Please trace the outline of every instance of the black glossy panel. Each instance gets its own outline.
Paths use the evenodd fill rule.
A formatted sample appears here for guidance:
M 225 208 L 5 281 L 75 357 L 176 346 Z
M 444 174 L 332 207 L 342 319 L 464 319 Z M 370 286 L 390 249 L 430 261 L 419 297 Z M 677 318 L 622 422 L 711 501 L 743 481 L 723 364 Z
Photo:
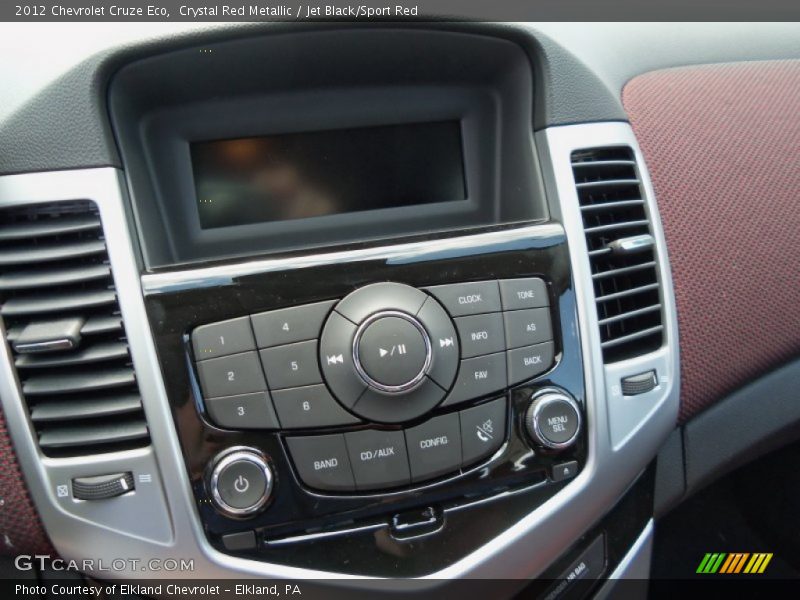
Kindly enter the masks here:
M 485 238 L 430 238 L 413 257 L 326 261 L 321 259 L 303 268 L 293 268 L 290 255 L 284 269 L 235 278 L 228 284 L 212 281 L 193 289 L 147 295 L 146 302 L 166 379 L 168 392 L 204 526 L 213 544 L 223 550 L 221 535 L 255 529 L 259 548 L 250 555 L 276 563 L 342 570 L 345 559 L 348 572 L 375 575 L 423 575 L 453 563 L 510 527 L 571 481 L 552 482 L 548 476 L 552 465 L 575 459 L 581 469 L 586 462 L 586 447 L 582 436 L 572 449 L 555 455 L 534 451 L 524 435 L 522 419 L 533 391 L 548 386 L 561 387 L 584 404 L 583 374 L 576 323 L 576 305 L 569 272 L 569 258 L 563 234 L 537 239 L 519 230 L 494 228 L 493 244 Z M 187 333 L 199 325 L 253 313 L 345 297 L 355 289 L 374 282 L 392 281 L 422 288 L 441 284 L 537 276 L 546 281 L 552 320 L 554 364 L 544 375 L 505 394 L 505 427 L 492 428 L 498 448 L 462 472 L 441 468 L 438 478 L 387 491 L 352 492 L 354 480 L 342 436 L 336 459 L 348 471 L 343 480 L 333 475 L 324 482 L 306 486 L 299 479 L 281 434 L 262 431 L 224 431 L 214 427 L 204 415 L 202 399 L 191 366 L 193 359 Z M 201 476 L 206 462 L 220 450 L 233 445 L 251 445 L 267 455 L 276 477 L 271 507 L 248 521 L 233 521 L 210 509 Z M 448 516 L 441 531 L 421 539 L 399 541 L 391 535 L 389 524 L 395 514 L 431 506 L 440 511 L 462 508 Z M 499 397 L 488 392 L 456 406 L 437 407 L 429 414 L 400 425 L 357 424 L 316 430 L 294 430 L 291 437 L 313 437 L 372 429 L 389 433 L 409 430 L 439 415 L 450 415 Z M 371 526 L 362 533 L 335 535 L 323 544 L 312 534 Z M 329 380 L 324 347 L 319 356 L 325 379 Z M 309 541 L 286 542 L 287 538 L 312 535 Z M 346 343 L 339 351 L 346 355 Z

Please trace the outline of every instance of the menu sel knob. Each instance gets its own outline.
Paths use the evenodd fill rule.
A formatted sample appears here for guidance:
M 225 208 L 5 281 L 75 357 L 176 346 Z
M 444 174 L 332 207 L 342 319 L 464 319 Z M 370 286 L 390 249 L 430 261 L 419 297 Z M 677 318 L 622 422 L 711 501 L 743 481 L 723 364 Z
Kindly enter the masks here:
M 581 424 L 581 413 L 577 402 L 561 390 L 553 389 L 544 389 L 532 395 L 532 401 L 525 415 L 525 425 L 527 432 L 534 442 L 542 447 L 552 450 L 563 450 L 573 445 L 579 435 Z
M 217 456 L 211 464 L 207 476 L 207 485 L 213 504 L 222 513 L 233 518 L 244 518 L 252 516 L 261 511 L 266 505 L 270 498 L 273 486 L 273 474 L 265 456 L 258 450 L 247 447 L 235 447 L 227 450 Z

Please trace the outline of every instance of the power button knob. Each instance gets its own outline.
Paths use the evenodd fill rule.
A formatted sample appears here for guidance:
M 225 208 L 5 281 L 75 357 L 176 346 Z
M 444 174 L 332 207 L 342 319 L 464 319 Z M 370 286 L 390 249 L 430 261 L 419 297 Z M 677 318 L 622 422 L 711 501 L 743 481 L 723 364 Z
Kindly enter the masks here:
M 225 515 L 242 518 L 254 515 L 265 507 L 271 495 L 273 484 L 273 476 L 272 471 L 264 455 L 254 448 L 239 447 L 228 450 L 215 457 L 207 480 L 210 494 L 215 507 Z

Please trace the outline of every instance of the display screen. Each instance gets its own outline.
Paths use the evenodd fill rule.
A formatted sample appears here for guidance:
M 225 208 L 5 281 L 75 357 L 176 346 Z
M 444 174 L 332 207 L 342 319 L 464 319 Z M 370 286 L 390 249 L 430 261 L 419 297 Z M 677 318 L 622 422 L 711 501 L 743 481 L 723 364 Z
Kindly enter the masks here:
M 201 227 L 206 229 L 256 223 L 281 221 L 360 211 L 466 200 L 460 122 L 448 121 L 287 134 L 192 143 L 190 147 Z

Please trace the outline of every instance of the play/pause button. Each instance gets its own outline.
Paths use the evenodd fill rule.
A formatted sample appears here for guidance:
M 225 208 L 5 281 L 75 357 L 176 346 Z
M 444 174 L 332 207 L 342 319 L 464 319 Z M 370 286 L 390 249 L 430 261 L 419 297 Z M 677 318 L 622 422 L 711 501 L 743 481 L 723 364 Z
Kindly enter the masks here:
M 412 387 L 423 377 L 430 360 L 430 341 L 422 325 L 409 315 L 397 312 L 379 313 L 362 325 L 356 336 L 356 368 L 362 376 L 371 386 L 388 391 Z

